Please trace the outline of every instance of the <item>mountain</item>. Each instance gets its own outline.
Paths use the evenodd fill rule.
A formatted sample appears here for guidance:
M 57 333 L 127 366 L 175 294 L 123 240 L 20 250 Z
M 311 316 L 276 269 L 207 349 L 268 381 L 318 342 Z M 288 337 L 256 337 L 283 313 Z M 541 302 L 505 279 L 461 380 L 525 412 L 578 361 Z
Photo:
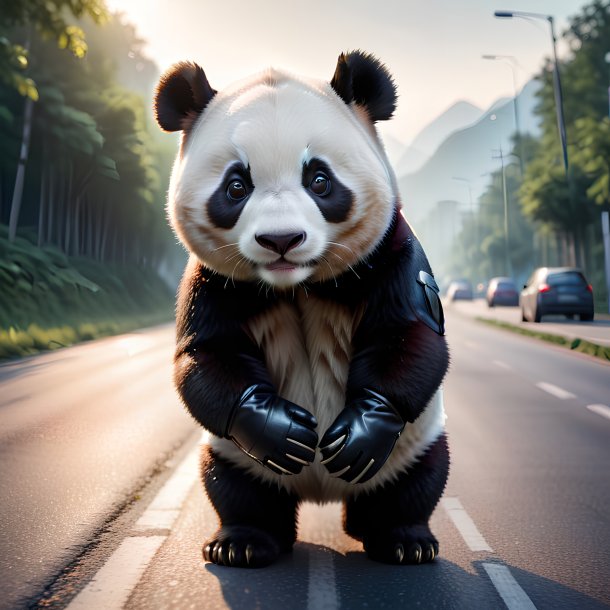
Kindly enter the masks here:
M 511 138 L 515 131 L 514 105 L 513 99 L 497 101 L 471 125 L 449 134 L 420 168 L 415 171 L 401 173 L 397 171 L 398 181 L 406 216 L 417 227 L 417 221 L 425 218 L 440 201 L 459 201 L 467 208 L 469 204 L 468 185 L 471 189 L 473 203 L 478 199 L 489 179 L 488 174 L 500 166 L 500 159 L 494 158 L 501 149 L 506 156 L 511 148 Z M 539 85 L 536 81 L 529 81 L 517 97 L 521 133 L 539 134 L 538 120 L 533 111 L 537 102 L 535 95 Z M 444 118 L 440 117 L 434 122 L 438 125 L 448 125 Z M 433 138 L 429 137 L 421 141 L 431 143 Z M 432 134 L 441 132 L 433 129 Z
M 421 130 L 404 152 L 395 165 L 397 175 L 414 172 L 421 167 L 451 133 L 470 125 L 479 119 L 483 113 L 482 109 L 466 101 L 458 101 Z

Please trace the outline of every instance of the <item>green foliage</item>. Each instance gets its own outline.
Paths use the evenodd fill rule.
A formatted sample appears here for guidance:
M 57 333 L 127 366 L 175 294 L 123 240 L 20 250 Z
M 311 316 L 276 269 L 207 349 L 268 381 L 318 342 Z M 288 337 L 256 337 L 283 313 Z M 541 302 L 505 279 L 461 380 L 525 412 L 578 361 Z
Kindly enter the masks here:
M 35 236 L 17 238 L 13 243 L 9 242 L 6 227 L 0 225 L 0 358 L 14 357 L 63 346 L 79 341 L 124 331 L 146 325 L 170 320 L 173 312 L 173 294 L 154 271 L 130 265 L 104 265 L 88 259 L 67 257 L 55 247 L 38 248 L 32 241 Z
M 67 49 L 76 57 L 83 58 L 87 51 L 87 46 L 82 28 L 66 20 L 68 15 L 79 18 L 88 15 L 97 23 L 103 22 L 107 16 L 104 0 L 0 0 L 0 80 L 18 90 L 23 95 L 38 100 L 38 94 L 34 80 L 21 74 L 28 66 L 28 49 L 30 39 L 34 34 L 46 40 L 52 40 L 61 49 Z M 15 37 L 22 40 L 15 41 Z

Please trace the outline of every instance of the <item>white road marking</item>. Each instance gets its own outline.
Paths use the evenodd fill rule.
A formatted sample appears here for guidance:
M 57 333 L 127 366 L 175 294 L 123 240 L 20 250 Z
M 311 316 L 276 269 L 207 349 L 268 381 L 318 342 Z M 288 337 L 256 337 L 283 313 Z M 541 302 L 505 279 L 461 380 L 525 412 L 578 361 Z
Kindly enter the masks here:
M 483 567 L 509 610 L 536 610 L 535 606 L 531 600 L 513 577 L 508 567 L 499 564 L 491 563 L 482 563 Z
M 493 360 L 493 364 L 494 364 L 497 366 L 506 370 L 513 370 L 511 366 L 504 362 L 499 360 Z
M 197 478 L 199 449 L 195 447 L 187 456 L 161 489 L 148 507 L 135 524 L 135 530 L 140 531 L 154 529 L 171 529 L 179 513 L 180 509 Z
M 308 599 L 307 606 L 308 610 L 335 610 L 339 608 L 338 598 L 336 586 L 333 556 L 331 550 L 318 547 L 315 551 L 309 550 Z
M 550 394 L 559 399 L 563 400 L 576 398 L 575 395 L 559 387 L 549 383 L 543 382 L 539 382 L 535 384 L 538 388 Z
M 606 405 L 602 404 L 593 404 L 591 405 L 587 405 L 587 408 L 592 411 L 603 417 L 610 419 L 610 407 Z
M 493 552 L 492 549 L 479 531 L 473 521 L 464 508 L 458 497 L 447 497 L 442 499 L 441 503 L 448 515 L 452 520 L 465 542 L 471 551 L 482 551 Z
M 126 538 L 89 583 L 68 606 L 68 610 L 88 610 L 99 608 L 106 610 L 121 610 L 128 599 L 132 591 L 139 581 L 146 568 L 161 545 L 165 540 L 167 536 L 141 536 Z
M 104 608 L 104 610 L 121 610 L 156 553 L 168 536 L 171 529 L 190 490 L 197 479 L 199 445 L 191 450 L 154 498 L 135 525 L 134 530 L 140 534 L 147 530 L 166 530 L 165 535 L 136 535 L 128 537 L 123 541 L 93 578 L 68 606 L 66 610 L 90 610 L 94 608 Z

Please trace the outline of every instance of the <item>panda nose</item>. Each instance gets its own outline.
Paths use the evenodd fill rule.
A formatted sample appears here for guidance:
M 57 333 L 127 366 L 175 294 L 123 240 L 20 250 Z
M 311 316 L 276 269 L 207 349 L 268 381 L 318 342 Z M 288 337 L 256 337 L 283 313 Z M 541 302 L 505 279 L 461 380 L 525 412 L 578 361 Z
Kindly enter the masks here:
M 306 240 L 306 232 L 297 232 L 299 233 L 277 234 L 261 234 L 255 235 L 255 239 L 262 247 L 273 251 L 283 256 L 289 251 L 295 248 L 301 244 Z

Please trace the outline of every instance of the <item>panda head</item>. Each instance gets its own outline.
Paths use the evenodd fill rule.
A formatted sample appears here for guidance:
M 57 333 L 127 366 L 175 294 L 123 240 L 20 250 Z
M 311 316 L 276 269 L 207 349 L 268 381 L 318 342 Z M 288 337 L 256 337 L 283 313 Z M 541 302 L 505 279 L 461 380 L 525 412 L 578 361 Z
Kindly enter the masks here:
M 169 218 L 178 236 L 192 253 L 211 270 L 237 281 L 261 281 L 278 289 L 289 288 L 299 283 L 326 281 L 347 271 L 373 251 L 389 227 L 396 203 L 395 180 L 376 134 L 374 122 L 389 119 L 395 109 L 396 93 L 392 77 L 377 59 L 360 51 L 341 55 L 330 83 L 303 79 L 272 69 L 217 92 L 210 86 L 203 70 L 196 63 L 178 63 L 162 76 L 156 92 L 155 109 L 158 123 L 165 131 L 182 131 L 182 144 L 173 169 L 168 198 Z

